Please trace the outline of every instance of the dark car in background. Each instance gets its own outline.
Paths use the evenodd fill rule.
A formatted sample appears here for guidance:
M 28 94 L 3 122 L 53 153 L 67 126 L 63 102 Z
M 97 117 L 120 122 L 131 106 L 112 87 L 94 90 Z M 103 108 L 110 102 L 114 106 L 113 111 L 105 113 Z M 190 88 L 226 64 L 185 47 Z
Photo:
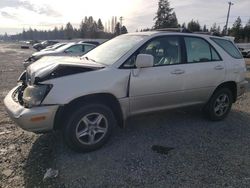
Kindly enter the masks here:
M 244 49 L 246 50 L 242 50 L 241 52 L 243 56 L 243 57 L 248 58 L 250 58 L 250 49 Z
M 58 41 L 47 40 L 45 41 L 44 41 L 40 43 L 34 44 L 33 47 L 35 49 L 38 51 L 39 51 L 49 46 L 59 43 Z
M 250 58 L 250 43 L 238 43 L 237 46 L 240 51 L 241 52 L 243 57 L 246 58 Z

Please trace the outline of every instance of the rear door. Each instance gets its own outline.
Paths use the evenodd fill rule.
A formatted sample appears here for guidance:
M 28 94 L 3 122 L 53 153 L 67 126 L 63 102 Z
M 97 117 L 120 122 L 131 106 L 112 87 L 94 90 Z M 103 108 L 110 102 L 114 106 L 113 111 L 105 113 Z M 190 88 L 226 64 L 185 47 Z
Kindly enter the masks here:
M 216 87 L 225 80 L 226 68 L 225 63 L 222 59 L 217 52 L 213 46 L 204 39 L 199 37 L 185 36 L 184 39 L 186 56 L 185 75 L 184 83 L 185 97 L 188 103 L 203 103 L 207 101 Z

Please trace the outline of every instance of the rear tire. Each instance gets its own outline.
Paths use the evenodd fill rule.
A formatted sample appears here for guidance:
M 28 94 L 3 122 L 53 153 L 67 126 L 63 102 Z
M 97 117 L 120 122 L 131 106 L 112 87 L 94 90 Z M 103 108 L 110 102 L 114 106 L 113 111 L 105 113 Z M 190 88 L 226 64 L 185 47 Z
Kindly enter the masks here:
M 63 136 L 66 143 L 69 147 L 75 151 L 80 152 L 87 152 L 96 150 L 104 145 L 108 140 L 111 134 L 112 130 L 116 123 L 116 121 L 112 111 L 110 108 L 102 104 L 87 104 L 81 107 L 76 107 L 76 109 L 71 115 L 63 130 Z
M 227 88 L 219 88 L 221 89 L 217 89 L 210 99 L 209 101 L 205 107 L 205 116 L 206 114 L 208 118 L 213 121 L 219 121 L 225 119 L 230 111 L 233 101 L 233 96 L 231 90 Z

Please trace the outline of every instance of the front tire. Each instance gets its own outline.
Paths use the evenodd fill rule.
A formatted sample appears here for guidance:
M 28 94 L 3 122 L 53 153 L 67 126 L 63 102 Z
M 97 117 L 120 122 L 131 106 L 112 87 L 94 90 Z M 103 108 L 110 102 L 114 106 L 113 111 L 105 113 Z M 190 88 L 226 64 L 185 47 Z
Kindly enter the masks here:
M 205 108 L 205 112 L 209 119 L 213 121 L 219 121 L 225 119 L 230 111 L 233 101 L 233 96 L 231 90 L 230 90 L 227 88 L 221 88 L 215 91 L 215 92 L 210 99 Z
M 116 121 L 112 111 L 110 108 L 102 104 L 87 104 L 78 108 L 73 112 L 65 126 L 63 130 L 63 136 L 66 143 L 70 148 L 78 152 L 84 152 L 93 151 L 103 146 L 108 140 L 111 134 L 112 130 L 116 123 Z

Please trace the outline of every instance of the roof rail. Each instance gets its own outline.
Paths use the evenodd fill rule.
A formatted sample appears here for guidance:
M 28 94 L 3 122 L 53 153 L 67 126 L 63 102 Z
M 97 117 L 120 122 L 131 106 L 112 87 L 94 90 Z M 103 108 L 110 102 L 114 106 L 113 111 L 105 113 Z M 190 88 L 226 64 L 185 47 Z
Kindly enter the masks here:
M 197 31 L 199 32 L 194 32 L 192 33 L 199 34 L 209 35 L 222 37 L 222 35 L 220 33 L 216 32 L 207 32 Z
M 192 32 L 185 28 L 163 28 L 161 29 L 156 29 L 156 31 L 164 31 L 175 32 L 188 33 L 192 33 Z

